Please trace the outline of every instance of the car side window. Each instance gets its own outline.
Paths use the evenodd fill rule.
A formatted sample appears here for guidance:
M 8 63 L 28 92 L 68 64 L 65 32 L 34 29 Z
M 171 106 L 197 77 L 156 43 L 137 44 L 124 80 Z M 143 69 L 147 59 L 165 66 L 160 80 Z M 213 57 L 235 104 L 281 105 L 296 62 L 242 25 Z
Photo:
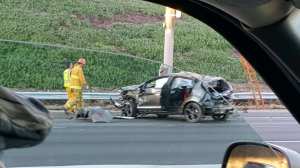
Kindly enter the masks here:
M 172 85 L 171 89 L 180 88 L 184 87 L 191 88 L 193 87 L 194 81 L 192 79 L 182 78 L 175 78 L 172 84 Z
M 166 78 L 160 78 L 156 80 L 154 80 L 146 84 L 146 88 L 150 88 L 161 89 L 168 80 L 167 76 Z
M 167 83 L 168 79 L 167 77 L 165 78 L 161 78 L 155 81 L 155 87 L 156 89 L 160 89 Z
M 145 88 L 154 88 L 155 86 L 155 81 L 152 81 L 148 83 L 145 85 Z

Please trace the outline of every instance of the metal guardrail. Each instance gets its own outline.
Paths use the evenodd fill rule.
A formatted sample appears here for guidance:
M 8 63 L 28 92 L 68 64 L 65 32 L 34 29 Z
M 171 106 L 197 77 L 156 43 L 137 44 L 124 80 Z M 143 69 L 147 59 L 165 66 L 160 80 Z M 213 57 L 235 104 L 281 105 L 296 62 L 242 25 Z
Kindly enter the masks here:
M 17 94 L 23 95 L 28 97 L 32 97 L 41 100 L 66 100 L 67 98 L 67 96 L 65 92 L 17 92 Z M 103 100 L 118 99 L 120 95 L 116 92 L 84 92 L 83 94 L 83 98 L 86 100 Z M 233 100 L 249 100 L 254 99 L 254 97 L 252 93 L 250 92 L 239 92 L 237 93 L 233 93 Z M 262 94 L 262 98 L 266 100 L 276 100 L 279 98 L 272 92 L 263 92 Z
M 32 97 L 41 100 L 67 100 L 67 96 L 65 92 L 17 92 L 17 94 L 29 97 Z M 119 98 L 119 94 L 115 92 L 99 93 L 101 92 L 84 92 L 83 94 L 83 98 L 86 100 L 104 100 L 117 99 Z
M 234 93 L 233 95 L 233 99 L 236 100 L 249 100 L 254 99 L 254 97 L 253 93 L 251 92 L 237 92 L 239 93 Z M 262 98 L 265 100 L 278 100 L 278 97 L 272 92 L 263 92 L 262 94 Z M 257 95 L 254 96 L 258 97 L 259 97 L 258 93 Z

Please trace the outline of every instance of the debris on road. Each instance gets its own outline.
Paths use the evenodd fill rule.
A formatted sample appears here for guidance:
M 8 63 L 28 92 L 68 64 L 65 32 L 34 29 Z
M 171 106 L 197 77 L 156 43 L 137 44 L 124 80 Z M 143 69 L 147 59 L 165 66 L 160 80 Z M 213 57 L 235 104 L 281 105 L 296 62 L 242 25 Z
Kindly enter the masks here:
M 103 122 L 107 123 L 112 122 L 113 118 L 112 114 L 109 111 L 99 107 L 95 108 L 90 108 L 90 118 L 91 118 L 93 123 L 99 122 Z
M 93 123 L 103 122 L 104 123 L 108 123 L 112 122 L 113 118 L 113 116 L 111 112 L 100 107 L 94 107 L 92 108 L 88 108 L 84 109 L 81 113 L 76 114 L 76 118 L 80 119 L 82 118 L 87 119 L 91 119 Z

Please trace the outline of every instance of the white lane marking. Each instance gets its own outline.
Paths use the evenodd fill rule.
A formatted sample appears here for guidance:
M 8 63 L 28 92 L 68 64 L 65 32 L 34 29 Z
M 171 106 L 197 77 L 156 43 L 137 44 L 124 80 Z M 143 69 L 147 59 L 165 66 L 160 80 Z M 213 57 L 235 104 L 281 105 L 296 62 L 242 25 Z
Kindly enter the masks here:
M 257 128 L 283 128 L 283 125 L 255 125 L 252 127 Z M 292 130 L 299 131 L 300 129 L 299 125 L 295 125 L 295 128 Z M 281 130 L 277 130 L 275 131 L 279 131 Z
M 248 124 L 256 126 L 254 125 L 280 125 L 278 126 L 283 125 L 287 125 L 300 126 L 299 124 L 292 122 L 278 122 L 274 121 L 273 123 L 271 122 L 251 122 L 247 121 Z
M 20 168 L 219 168 L 222 166 L 219 164 L 213 164 L 209 165 L 81 165 L 63 166 L 52 166 L 34 167 L 17 167 Z
M 256 118 L 267 119 L 265 118 L 270 119 L 268 118 L 273 119 L 271 118 L 278 119 L 293 119 L 293 120 L 295 119 L 291 116 L 262 116 L 258 117 L 260 116 L 254 116 L 256 117 L 252 116 L 254 117 L 248 116 L 244 116 L 244 118 L 248 119 L 246 118 L 253 119 L 258 119 Z
M 291 127 L 291 125 L 299 127 L 299 125 L 295 123 L 268 123 L 264 122 L 266 123 L 259 122 L 253 123 L 255 122 L 248 122 L 250 125 L 255 127 L 256 126 L 277 126 L 290 125 Z
M 277 140 L 273 141 L 274 140 L 270 141 L 266 141 L 264 142 L 273 143 L 300 143 L 300 141 L 295 140 L 297 141 L 275 141 Z

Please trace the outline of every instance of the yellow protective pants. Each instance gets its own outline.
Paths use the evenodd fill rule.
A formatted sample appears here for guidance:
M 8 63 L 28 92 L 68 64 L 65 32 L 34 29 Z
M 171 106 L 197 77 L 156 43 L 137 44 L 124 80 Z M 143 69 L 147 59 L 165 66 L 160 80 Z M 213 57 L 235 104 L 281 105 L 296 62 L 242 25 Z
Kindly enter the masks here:
M 67 94 L 67 98 L 68 100 L 71 99 L 72 94 L 71 89 L 72 88 L 66 87 L 65 89 Z
M 74 107 L 75 109 L 75 106 L 71 107 L 67 107 L 69 106 L 69 102 L 73 100 L 73 94 L 71 88 L 67 87 L 65 88 L 67 95 L 67 101 L 64 106 L 67 111 L 70 112 L 74 112 L 75 111 Z
M 70 96 L 70 97 L 64 106 L 67 111 L 70 112 L 75 112 L 82 109 L 84 104 L 82 94 L 82 90 L 80 89 L 71 89 Z

